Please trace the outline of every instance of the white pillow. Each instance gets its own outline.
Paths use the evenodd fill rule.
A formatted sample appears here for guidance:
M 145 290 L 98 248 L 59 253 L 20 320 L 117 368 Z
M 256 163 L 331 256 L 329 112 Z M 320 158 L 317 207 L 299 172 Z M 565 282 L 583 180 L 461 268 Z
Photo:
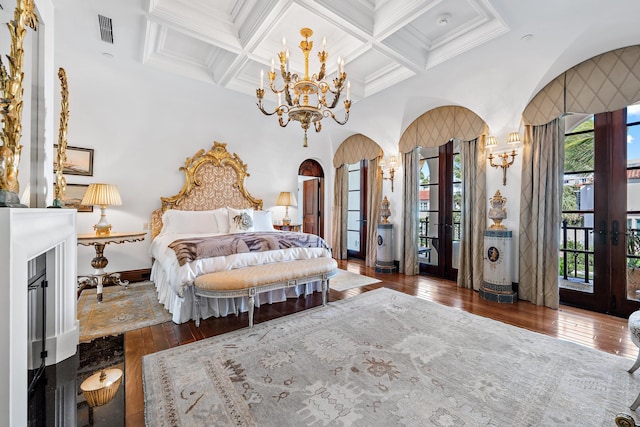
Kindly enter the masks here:
M 254 231 L 253 215 L 254 213 L 253 209 L 242 209 L 240 210 L 232 208 L 227 208 L 228 212 L 228 216 L 229 232 L 231 234 L 239 233 L 248 232 Z
M 216 220 L 218 228 L 218 232 L 224 234 L 229 234 L 229 224 L 228 213 L 227 208 L 223 207 L 212 211 Z
M 272 219 L 272 215 L 270 211 L 264 211 L 258 210 L 253 212 L 254 231 L 258 232 L 259 231 L 274 231 L 273 223 Z
M 162 220 L 163 224 L 162 233 L 194 234 L 207 233 L 219 233 L 219 228 L 216 219 L 212 211 L 188 211 L 173 209 L 169 209 L 163 215 Z

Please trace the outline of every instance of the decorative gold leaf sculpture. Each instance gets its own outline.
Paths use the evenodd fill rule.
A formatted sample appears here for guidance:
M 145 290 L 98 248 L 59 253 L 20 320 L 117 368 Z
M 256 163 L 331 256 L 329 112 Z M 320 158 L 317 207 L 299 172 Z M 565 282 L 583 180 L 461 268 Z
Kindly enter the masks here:
M 7 23 L 11 38 L 10 53 L 7 57 L 9 69 L 7 70 L 0 56 L 0 110 L 3 125 L 0 137 L 2 144 L 0 148 L 0 191 L 15 193 L 19 192 L 18 171 L 22 147 L 20 143 L 22 132 L 23 84 L 24 74 L 23 70 L 24 54 L 23 46 L 27 27 L 37 30 L 38 21 L 35 11 L 33 0 L 16 0 L 17 5 L 14 14 L 14 19 Z M 16 194 L 10 204 L 16 201 Z
M 54 196 L 53 207 L 65 207 L 63 202 L 66 190 L 66 180 L 63 174 L 64 165 L 67 159 L 66 154 L 69 113 L 68 96 L 68 89 L 66 71 L 61 67 L 58 72 L 58 76 L 61 84 L 61 107 L 59 127 L 58 145 L 55 162 L 56 168 L 56 177 L 54 185 Z

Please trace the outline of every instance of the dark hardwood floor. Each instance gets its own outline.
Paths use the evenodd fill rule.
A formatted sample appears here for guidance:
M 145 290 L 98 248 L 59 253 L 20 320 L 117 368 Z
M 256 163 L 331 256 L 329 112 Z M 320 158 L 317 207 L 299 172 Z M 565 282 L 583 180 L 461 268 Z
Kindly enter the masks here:
M 329 301 L 334 301 L 355 296 L 361 293 L 383 286 L 424 299 L 548 335 L 628 358 L 630 367 L 637 356 L 638 350 L 629 338 L 626 319 L 587 311 L 571 307 L 563 306 L 556 310 L 536 306 L 530 303 L 520 301 L 514 304 L 501 304 L 482 300 L 476 291 L 458 288 L 454 282 L 422 276 L 407 276 L 400 274 L 382 274 L 358 261 L 339 261 L 340 268 L 380 279 L 383 282 L 342 292 L 331 290 Z M 237 317 L 213 318 L 202 321 L 199 329 L 192 321 L 179 325 L 169 322 L 125 333 L 125 384 L 126 426 L 144 426 L 144 399 L 142 383 L 142 356 L 169 348 L 186 344 L 247 326 L 248 318 L 245 313 Z M 321 305 L 321 295 L 316 293 L 305 298 L 299 298 L 276 304 L 262 306 L 256 310 L 255 319 L 257 323 L 312 307 Z

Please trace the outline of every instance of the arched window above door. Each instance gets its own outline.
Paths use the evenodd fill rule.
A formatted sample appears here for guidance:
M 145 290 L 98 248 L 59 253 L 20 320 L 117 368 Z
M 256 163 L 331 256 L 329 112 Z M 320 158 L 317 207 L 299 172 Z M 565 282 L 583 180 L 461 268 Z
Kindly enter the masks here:
M 482 118 L 467 108 L 458 106 L 443 106 L 431 110 L 425 113 L 412 122 L 410 126 L 406 129 L 401 138 L 399 144 L 400 152 L 407 153 L 417 146 L 424 147 L 436 147 L 445 144 L 453 139 L 458 139 L 464 141 L 472 140 L 484 134 L 488 134 L 488 127 Z
M 362 134 L 356 134 L 347 138 L 338 148 L 334 156 L 333 163 L 334 167 L 337 168 L 344 164 L 353 164 L 358 162 L 363 159 L 368 160 L 383 156 L 383 149 L 374 141 Z
M 528 124 L 535 125 L 545 124 L 565 113 L 581 113 L 594 114 L 618 110 L 640 101 L 640 44 L 610 51 L 587 60 L 569 69 L 552 80 L 532 99 L 523 112 L 523 117 Z

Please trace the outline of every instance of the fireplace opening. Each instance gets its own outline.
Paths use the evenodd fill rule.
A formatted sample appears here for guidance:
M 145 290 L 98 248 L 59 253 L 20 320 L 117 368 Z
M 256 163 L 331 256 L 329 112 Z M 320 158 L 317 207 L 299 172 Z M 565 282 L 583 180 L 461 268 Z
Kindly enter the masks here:
M 46 278 L 46 252 L 26 262 L 28 263 L 27 269 L 28 275 L 27 285 L 28 289 L 28 327 L 29 335 L 35 338 L 40 336 L 39 354 L 40 364 L 32 370 L 28 370 L 28 394 L 31 395 L 36 385 L 42 378 L 46 365 L 47 350 L 46 349 L 46 293 L 48 284 Z M 29 354 L 31 349 L 34 348 L 30 339 L 28 342 L 29 348 L 27 352 Z

